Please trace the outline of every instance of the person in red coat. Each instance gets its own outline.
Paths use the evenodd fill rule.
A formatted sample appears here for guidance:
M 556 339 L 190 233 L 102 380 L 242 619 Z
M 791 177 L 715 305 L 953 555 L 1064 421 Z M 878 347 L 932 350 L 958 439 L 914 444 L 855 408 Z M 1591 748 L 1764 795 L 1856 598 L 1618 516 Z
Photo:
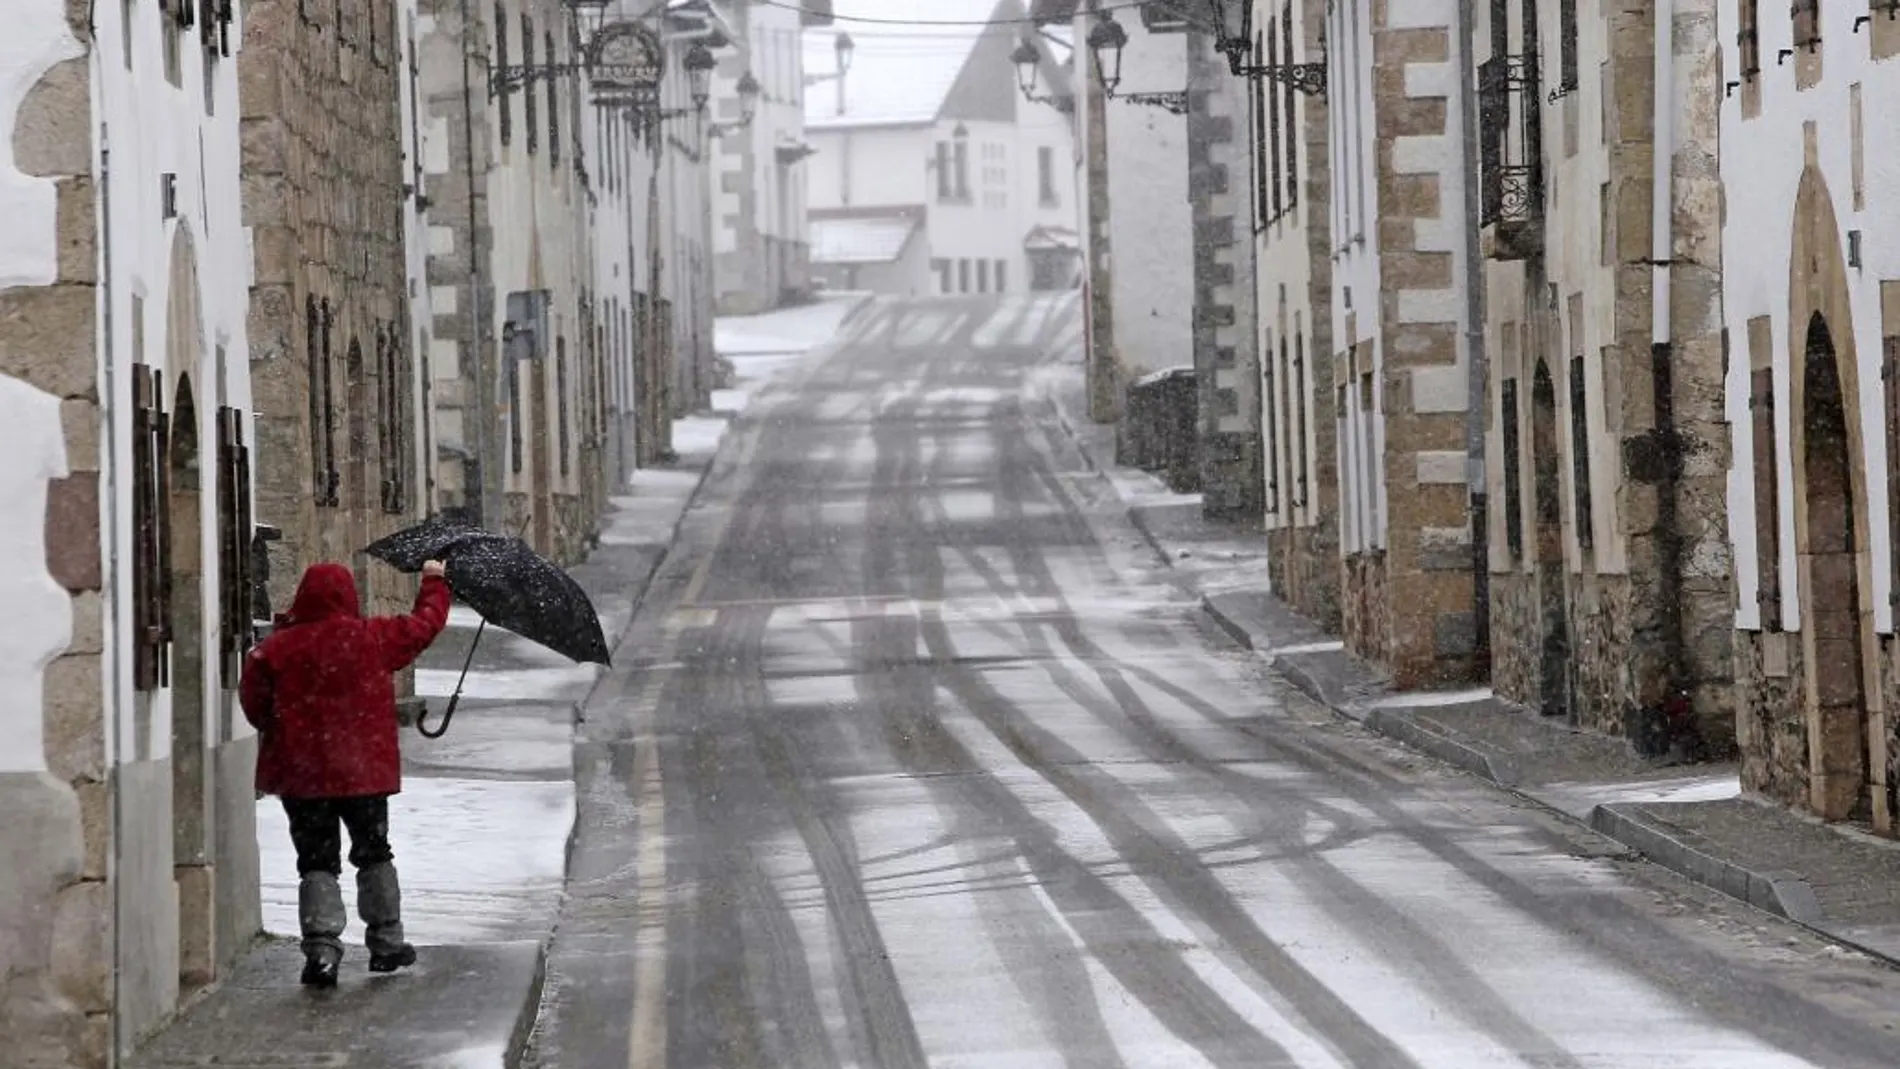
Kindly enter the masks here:
M 334 987 L 343 954 L 341 938 L 347 919 L 341 893 L 340 824 L 348 830 L 372 972 L 391 972 L 415 963 L 416 951 L 403 937 L 399 886 L 388 836 L 388 797 L 401 791 L 401 763 L 393 674 L 411 664 L 445 628 L 451 598 L 441 562 L 428 562 L 410 615 L 363 618 L 353 573 L 340 563 L 318 563 L 304 573 L 289 612 L 279 617 L 274 633 L 248 654 L 240 682 L 240 702 L 245 715 L 261 735 L 255 786 L 261 793 L 279 796 L 287 815 L 299 871 L 299 913 L 305 962 L 303 984 Z

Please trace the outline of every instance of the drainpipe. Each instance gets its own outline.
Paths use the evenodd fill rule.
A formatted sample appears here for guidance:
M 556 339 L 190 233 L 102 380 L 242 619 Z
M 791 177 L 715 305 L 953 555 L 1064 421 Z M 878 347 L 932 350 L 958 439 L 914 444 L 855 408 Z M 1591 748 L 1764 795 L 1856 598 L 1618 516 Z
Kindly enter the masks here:
M 1474 629 L 1474 666 L 1482 679 L 1490 676 L 1488 521 L 1486 435 L 1488 411 L 1488 359 L 1486 350 L 1484 269 L 1477 221 L 1481 214 L 1477 106 L 1473 57 L 1476 33 L 1475 0 L 1459 0 L 1458 37 L 1460 44 L 1459 109 L 1462 140 L 1464 211 L 1465 336 L 1467 368 L 1467 406 L 1466 431 L 1468 503 L 1471 532 Z
M 1654 105 L 1652 195 L 1652 382 L 1655 425 L 1652 434 L 1658 455 L 1656 543 L 1660 606 L 1660 657 L 1668 685 L 1662 696 L 1662 711 L 1674 740 L 1687 741 L 1694 728 L 1687 697 L 1692 675 L 1685 663 L 1681 585 L 1682 538 L 1678 529 L 1677 489 L 1680 477 L 1682 446 L 1673 413 L 1673 344 L 1671 314 L 1673 247 L 1673 161 L 1677 150 L 1674 33 L 1675 0 L 1661 0 L 1655 5 L 1653 97 Z

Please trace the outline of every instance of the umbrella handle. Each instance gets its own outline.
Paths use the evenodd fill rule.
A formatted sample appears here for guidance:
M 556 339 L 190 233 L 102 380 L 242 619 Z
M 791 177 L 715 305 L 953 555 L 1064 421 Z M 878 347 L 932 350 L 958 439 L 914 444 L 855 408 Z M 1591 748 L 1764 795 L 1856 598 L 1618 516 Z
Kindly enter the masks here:
M 446 733 L 462 694 L 464 684 L 481 637 L 485 630 L 487 621 L 482 619 L 473 638 L 455 689 L 445 709 L 439 726 L 432 731 L 426 725 L 427 709 L 417 718 L 417 729 L 425 738 L 436 739 Z

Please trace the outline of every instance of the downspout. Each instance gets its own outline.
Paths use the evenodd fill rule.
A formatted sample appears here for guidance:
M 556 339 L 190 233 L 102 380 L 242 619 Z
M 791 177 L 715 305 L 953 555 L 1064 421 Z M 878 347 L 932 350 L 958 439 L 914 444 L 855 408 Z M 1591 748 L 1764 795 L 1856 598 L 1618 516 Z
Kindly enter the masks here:
M 119 530 L 116 398 L 114 308 L 109 124 L 101 123 L 97 186 L 101 258 L 100 280 L 101 360 L 100 416 L 104 439 L 101 467 L 105 482 L 103 512 L 106 557 L 103 584 L 110 611 L 103 616 L 105 631 L 115 633 L 121 607 L 118 598 L 121 554 Z M 112 911 L 108 924 L 111 961 L 112 1016 L 107 1064 L 115 1069 L 121 1062 L 118 1007 L 122 1004 L 122 937 L 119 915 L 118 845 L 123 835 L 123 800 L 115 779 L 124 749 L 119 702 L 122 691 L 123 652 L 116 638 L 105 646 L 109 651 L 109 693 L 101 697 L 109 747 L 107 775 L 110 804 L 105 853 L 105 871 Z M 100 84 L 95 64 L 94 85 Z
M 1467 404 L 1466 431 L 1468 508 L 1471 528 L 1474 636 L 1473 668 L 1479 679 L 1490 677 L 1488 499 L 1486 436 L 1488 419 L 1488 363 L 1485 334 L 1485 292 L 1478 222 L 1481 214 L 1477 106 L 1473 55 L 1476 33 L 1475 0 L 1460 0 L 1458 12 L 1458 38 L 1461 43 L 1459 90 L 1459 107 L 1462 144 L 1464 219 L 1465 338 L 1467 369 Z
M 1673 261 L 1673 162 L 1677 151 L 1674 46 L 1675 0 L 1660 0 L 1655 6 L 1653 94 L 1652 249 L 1652 340 L 1651 345 L 1654 421 L 1653 437 L 1661 462 L 1658 468 L 1656 538 L 1659 576 L 1660 658 L 1667 674 L 1667 685 L 1660 702 L 1674 741 L 1687 741 L 1687 732 L 1693 732 L 1693 716 L 1686 699 L 1691 676 L 1685 663 L 1681 585 L 1681 537 L 1678 528 L 1677 490 L 1683 452 L 1673 413 L 1672 265 Z
M 464 486 L 464 505 L 474 507 L 473 523 L 481 525 L 491 518 L 500 519 L 500 508 L 493 508 L 489 488 L 487 440 L 488 422 L 494 403 L 488 369 L 483 358 L 485 348 L 482 322 L 481 277 L 476 179 L 477 173 L 473 135 L 475 110 L 472 33 L 474 26 L 471 0 L 460 0 L 462 27 L 463 108 L 468 221 L 467 242 L 468 257 L 467 342 L 468 365 L 473 368 L 477 417 L 473 422 L 473 487 Z M 464 433 L 469 434 L 465 418 Z M 464 448 L 471 448 L 465 439 Z

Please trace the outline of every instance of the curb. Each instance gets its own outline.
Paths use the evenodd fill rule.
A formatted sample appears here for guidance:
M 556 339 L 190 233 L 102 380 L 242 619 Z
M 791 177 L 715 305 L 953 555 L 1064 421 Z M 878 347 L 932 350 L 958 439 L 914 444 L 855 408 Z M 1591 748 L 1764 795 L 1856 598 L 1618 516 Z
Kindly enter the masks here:
M 540 1019 L 540 1012 L 546 990 L 547 969 L 552 933 L 537 943 L 535 960 L 527 994 L 509 1037 L 502 1059 L 502 1069 L 519 1069 L 526 1055 L 529 1043 Z
M 1294 657 L 1281 656 L 1253 630 L 1232 617 L 1203 592 L 1199 600 L 1202 613 L 1237 644 L 1263 657 L 1294 687 L 1338 716 L 1483 780 L 1574 825 L 1585 827 L 1618 843 L 1659 867 L 1899 969 L 1900 956 L 1872 947 L 1829 923 L 1811 886 L 1794 873 L 1783 871 L 1755 872 L 1699 849 L 1693 834 L 1659 824 L 1626 804 L 1598 804 L 1585 821 L 1522 789 L 1509 761 L 1478 749 L 1411 716 L 1365 707 L 1326 692 L 1326 687 Z M 1053 391 L 1048 396 L 1058 422 L 1092 472 L 1114 483 L 1072 424 Z M 1164 564 L 1172 568 L 1175 562 L 1141 517 L 1141 513 L 1117 493 L 1132 524 Z

